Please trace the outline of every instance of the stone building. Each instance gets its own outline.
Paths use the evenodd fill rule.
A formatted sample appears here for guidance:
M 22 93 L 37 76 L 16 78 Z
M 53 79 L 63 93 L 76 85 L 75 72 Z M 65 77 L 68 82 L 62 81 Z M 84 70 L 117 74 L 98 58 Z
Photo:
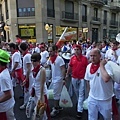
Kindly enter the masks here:
M 99 41 L 105 39 L 111 39 L 116 37 L 117 33 L 119 33 L 120 29 L 120 0 L 0 0 L 0 21 L 4 22 L 5 24 L 4 31 L 3 31 L 6 41 L 11 40 L 11 41 L 15 41 L 15 37 L 16 35 L 20 35 L 22 39 L 30 41 L 44 42 L 53 41 L 51 42 L 56 42 L 64 31 L 65 27 L 68 27 L 67 31 L 66 31 L 68 36 L 67 37 L 68 40 L 82 40 Z

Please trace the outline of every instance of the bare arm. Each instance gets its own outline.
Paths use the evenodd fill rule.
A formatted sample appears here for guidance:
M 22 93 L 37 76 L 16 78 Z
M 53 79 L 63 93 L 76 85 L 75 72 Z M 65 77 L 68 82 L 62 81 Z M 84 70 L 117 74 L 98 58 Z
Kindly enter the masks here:
M 8 91 L 4 91 L 4 93 L 2 97 L 0 97 L 0 103 L 4 102 L 8 100 L 12 97 L 11 90 L 6 90 Z
M 111 78 L 107 72 L 105 68 L 106 60 L 102 60 L 100 63 L 100 68 L 102 79 L 106 82 L 108 82 Z
M 31 63 L 27 63 L 27 69 L 26 80 L 30 79 L 29 78 L 29 77 L 31 70 Z
M 60 67 L 62 72 L 63 78 L 65 78 L 65 74 L 66 70 L 65 69 L 65 65 L 64 65 Z
M 41 69 L 40 76 L 40 81 L 41 87 L 40 92 L 41 93 L 40 96 L 41 94 L 40 99 L 41 101 L 44 95 L 44 86 L 46 79 L 46 73 L 45 69 Z
M 18 64 L 18 62 L 15 62 L 14 66 L 12 70 L 12 72 L 17 68 Z
M 72 70 L 73 69 L 69 66 L 68 65 L 67 74 L 66 72 L 66 77 L 69 75 Z

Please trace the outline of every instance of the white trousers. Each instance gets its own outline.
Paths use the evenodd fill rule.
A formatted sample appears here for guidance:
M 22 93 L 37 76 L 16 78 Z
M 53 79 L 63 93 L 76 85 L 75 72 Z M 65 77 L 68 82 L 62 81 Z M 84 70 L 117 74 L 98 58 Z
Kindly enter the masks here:
M 104 119 L 105 120 L 111 120 L 112 118 L 112 113 L 111 115 L 112 109 L 112 98 L 111 98 L 107 100 L 96 100 L 89 96 L 88 99 L 88 120 L 98 120 L 98 112 L 100 112 Z
M 116 98 L 119 99 L 120 99 L 120 84 L 119 84 L 115 82 L 114 85 L 114 89 Z
M 13 107 L 7 111 L 6 112 L 7 120 L 16 120 L 14 116 Z
M 83 103 L 85 95 L 85 86 L 84 79 L 78 79 L 72 78 L 72 82 L 74 90 L 75 93 L 78 101 L 77 110 L 79 112 L 83 112 Z

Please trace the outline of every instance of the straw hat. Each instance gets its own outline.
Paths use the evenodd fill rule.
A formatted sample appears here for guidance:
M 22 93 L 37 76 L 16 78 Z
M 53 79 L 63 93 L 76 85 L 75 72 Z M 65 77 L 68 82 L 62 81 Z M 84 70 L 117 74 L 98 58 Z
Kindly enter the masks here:
M 0 50 L 0 61 L 5 63 L 9 63 L 10 61 L 10 55 L 5 51 L 1 49 Z

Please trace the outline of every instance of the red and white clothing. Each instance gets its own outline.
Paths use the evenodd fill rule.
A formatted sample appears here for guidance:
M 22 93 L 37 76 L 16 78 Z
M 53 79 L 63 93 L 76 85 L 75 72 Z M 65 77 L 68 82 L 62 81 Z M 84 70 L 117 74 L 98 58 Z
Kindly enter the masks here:
M 47 64 L 50 65 L 51 65 L 52 73 L 52 78 L 53 88 L 54 100 L 59 100 L 60 98 L 61 93 L 63 84 L 63 79 L 64 77 L 61 70 L 61 66 L 65 65 L 65 63 L 63 59 L 61 58 L 63 57 L 57 56 L 54 62 L 53 62 L 49 59 L 48 58 Z
M 1 113 L 1 112 L 5 112 L 7 119 L 8 120 L 15 120 L 14 113 L 13 112 L 13 108 L 15 103 L 13 91 L 13 88 L 11 79 L 8 69 L 7 68 L 3 70 L 0 74 L 0 96 L 1 98 L 4 94 L 4 92 L 10 90 L 12 94 L 12 98 L 11 98 L 8 100 L 4 102 L 0 103 L 0 115 Z M 0 117 L 1 119 L 1 115 Z
M 86 57 L 82 55 L 76 56 L 77 55 L 73 55 L 70 60 L 69 65 L 71 67 L 72 71 L 72 83 L 74 90 L 75 93 L 78 101 L 77 108 L 77 112 L 83 112 L 83 101 L 85 96 L 84 89 L 85 91 L 84 81 L 84 77 L 87 65 L 88 65 L 88 61 Z
M 47 62 L 49 55 L 48 51 L 44 50 L 46 51 L 44 51 L 40 53 L 41 57 L 41 64 L 43 65 Z
M 26 53 L 23 57 L 23 73 L 25 78 L 26 78 L 27 70 L 28 72 L 27 65 L 27 64 L 31 64 L 31 71 L 29 75 L 29 79 L 27 81 L 25 86 L 24 87 L 24 94 L 25 92 L 24 97 L 24 104 L 27 104 L 28 100 L 30 96 L 30 92 L 32 88 L 33 81 L 32 70 L 31 56 L 31 54 L 30 53 Z
M 104 81 L 101 76 L 100 68 L 98 68 L 96 72 L 92 74 L 91 74 L 90 70 L 91 72 L 91 67 L 92 63 L 90 63 L 87 67 L 85 75 L 85 80 L 89 81 L 90 87 L 89 95 L 88 100 L 88 108 L 89 118 L 90 120 L 94 119 L 96 120 L 98 116 L 98 111 L 103 115 L 104 119 L 111 119 L 112 117 L 111 113 L 112 109 L 112 98 L 114 94 L 113 91 L 113 80 L 112 82 L 113 75 L 112 70 L 107 63 L 105 66 L 105 68 L 107 72 L 111 77 L 111 78 L 112 79 L 107 82 Z M 104 106 L 106 105 L 107 107 Z
M 39 47 L 34 47 L 36 48 L 32 48 L 32 54 L 35 53 L 40 53 L 40 51 Z
M 15 51 L 12 55 L 11 61 L 12 61 L 11 69 L 13 70 L 13 69 L 15 65 L 15 63 L 18 63 L 18 65 L 13 74 L 12 77 L 13 86 L 15 87 L 16 85 L 17 80 L 20 82 L 22 79 L 22 64 L 21 55 L 19 51 Z

